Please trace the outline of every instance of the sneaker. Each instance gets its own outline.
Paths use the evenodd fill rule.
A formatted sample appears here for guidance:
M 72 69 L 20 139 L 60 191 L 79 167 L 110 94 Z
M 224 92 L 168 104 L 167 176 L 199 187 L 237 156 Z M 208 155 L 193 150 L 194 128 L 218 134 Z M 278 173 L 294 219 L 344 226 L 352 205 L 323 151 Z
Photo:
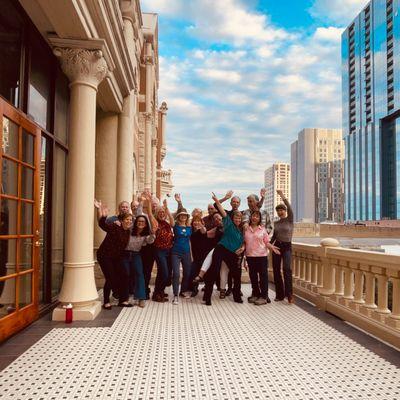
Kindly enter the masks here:
M 174 296 L 172 303 L 174 305 L 178 305 L 178 296 Z
M 255 303 L 258 298 L 255 296 L 250 296 L 252 297 L 248 297 L 248 302 L 251 303 Z
M 267 299 L 263 298 L 259 298 L 253 303 L 256 305 L 263 305 L 267 304 Z
M 141 299 L 143 300 L 139 300 L 138 306 L 142 308 L 146 307 L 145 306 L 145 300 Z

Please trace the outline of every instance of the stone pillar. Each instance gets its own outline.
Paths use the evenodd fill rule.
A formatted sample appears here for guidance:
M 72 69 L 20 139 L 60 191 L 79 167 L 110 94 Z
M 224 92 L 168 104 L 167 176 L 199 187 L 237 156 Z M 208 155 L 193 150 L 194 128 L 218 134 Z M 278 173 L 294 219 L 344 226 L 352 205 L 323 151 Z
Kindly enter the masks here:
M 161 115 L 161 159 L 162 161 L 165 157 L 166 153 L 166 123 L 168 107 L 166 102 L 162 102 L 160 109 Z
M 145 54 L 146 76 L 146 84 L 145 105 L 146 111 L 144 115 L 145 117 L 145 184 L 144 182 L 145 189 L 152 190 L 152 140 L 153 112 L 152 108 L 153 92 L 154 83 L 153 80 L 153 65 L 154 61 L 153 56 L 153 52 L 151 43 L 146 43 L 145 46 L 146 56 Z
M 91 50 L 76 48 L 55 47 L 54 53 L 60 59 L 62 68 L 70 81 L 69 145 L 67 176 L 67 189 L 64 274 L 59 300 L 63 303 L 72 303 L 74 307 L 74 320 L 86 320 L 93 319 L 97 316 L 101 309 L 95 284 L 94 275 L 93 244 L 94 218 L 95 214 L 93 204 L 95 184 L 95 151 L 96 129 L 96 103 L 97 87 L 109 71 L 101 50 Z M 63 308 L 56 308 L 53 313 L 53 320 L 63 320 L 65 314 Z
M 114 113 L 105 113 L 100 111 L 97 116 L 96 131 L 96 154 L 95 177 L 95 197 L 100 200 L 108 206 L 111 214 L 115 212 L 117 208 L 116 198 L 117 178 L 117 142 L 118 120 L 118 115 Z M 99 228 L 95 223 L 95 249 L 98 249 L 105 235 L 104 231 Z
M 153 138 L 151 144 L 152 142 L 152 181 L 151 192 L 155 194 L 156 192 L 157 172 L 157 139 L 155 139 Z
M 134 129 L 135 99 L 135 94 L 133 89 L 130 94 L 124 98 L 122 111 L 119 116 L 118 133 L 118 146 L 117 169 L 117 189 L 116 193 L 117 203 L 124 201 L 131 201 L 133 192 L 133 177 Z M 133 13 L 129 7 L 123 10 L 124 34 L 125 41 L 128 45 L 129 53 L 132 62 L 134 58 L 133 48 L 135 41 L 133 25 Z

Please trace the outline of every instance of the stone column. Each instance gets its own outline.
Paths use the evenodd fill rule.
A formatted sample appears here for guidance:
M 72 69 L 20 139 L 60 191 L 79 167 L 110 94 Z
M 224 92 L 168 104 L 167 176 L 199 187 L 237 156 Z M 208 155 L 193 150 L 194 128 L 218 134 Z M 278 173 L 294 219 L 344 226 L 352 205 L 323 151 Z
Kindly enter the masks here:
M 133 171 L 134 135 L 135 95 L 133 89 L 130 94 L 124 98 L 122 111 L 119 116 L 118 133 L 118 146 L 117 169 L 117 189 L 116 193 L 117 203 L 124 201 L 131 201 L 133 192 Z M 129 4 L 128 2 L 123 9 L 124 35 L 125 41 L 128 45 L 129 54 L 132 62 L 134 58 L 134 54 L 133 50 L 135 41 L 133 25 L 134 21 L 134 13 Z
M 157 139 L 155 139 L 153 138 L 151 144 L 152 142 L 152 181 L 151 192 L 155 194 L 156 192 L 157 172 Z
M 154 83 L 153 80 L 153 63 L 154 63 L 152 46 L 151 43 L 146 43 L 145 47 L 146 53 L 145 57 L 146 73 L 146 93 L 145 104 L 146 108 L 145 117 L 145 185 L 144 183 L 145 189 L 152 190 L 152 140 L 153 112 L 152 108 L 153 92 Z
M 161 113 L 161 161 L 165 158 L 166 152 L 166 123 L 168 107 L 166 102 L 163 102 L 159 110 Z
M 109 208 L 111 215 L 115 212 L 117 208 L 116 198 L 117 176 L 117 142 L 118 120 L 118 115 L 114 113 L 107 113 L 99 111 L 97 114 L 96 133 L 96 154 L 95 177 L 95 197 L 105 203 Z M 99 228 L 95 223 L 95 249 L 99 249 L 98 248 L 105 236 L 105 232 Z
M 69 144 L 67 179 L 65 250 L 64 275 L 59 300 L 63 303 L 72 303 L 74 307 L 74 320 L 85 320 L 94 319 L 100 311 L 100 305 L 94 279 L 93 241 L 94 219 L 94 209 L 93 204 L 95 184 L 95 151 L 96 129 L 96 98 L 98 85 L 104 78 L 109 70 L 101 50 L 90 50 L 78 48 L 70 48 L 58 47 L 53 51 L 60 60 L 63 71 L 69 77 L 70 83 Z M 56 308 L 53 313 L 53 320 L 64 320 L 64 309 Z

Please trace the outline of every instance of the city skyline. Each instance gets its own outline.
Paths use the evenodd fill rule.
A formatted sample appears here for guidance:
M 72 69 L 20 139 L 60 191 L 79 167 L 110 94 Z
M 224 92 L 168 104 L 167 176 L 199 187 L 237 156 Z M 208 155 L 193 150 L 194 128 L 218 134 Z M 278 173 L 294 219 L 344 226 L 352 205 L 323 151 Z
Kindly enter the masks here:
M 164 166 L 173 170 L 174 191 L 181 192 L 185 205 L 190 209 L 197 207 L 205 208 L 211 197 L 211 190 L 220 195 L 231 189 L 242 198 L 242 206 L 248 193 L 259 192 L 263 184 L 263 172 L 266 167 L 278 160 L 290 162 L 290 144 L 304 127 L 341 128 L 341 73 L 340 38 L 344 29 L 368 2 L 366 1 L 296 1 L 287 9 L 271 1 L 254 1 L 250 2 L 226 0 L 215 3 L 208 1 L 185 2 L 181 1 L 146 0 L 141 2 L 143 11 L 158 12 L 160 23 L 160 73 L 164 78 L 160 85 L 160 97 L 168 102 L 168 153 Z

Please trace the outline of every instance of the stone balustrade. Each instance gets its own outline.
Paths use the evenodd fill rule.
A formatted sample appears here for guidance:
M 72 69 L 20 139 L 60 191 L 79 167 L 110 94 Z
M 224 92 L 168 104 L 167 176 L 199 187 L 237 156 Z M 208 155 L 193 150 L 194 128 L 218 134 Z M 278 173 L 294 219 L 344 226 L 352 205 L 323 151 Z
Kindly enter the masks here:
M 295 294 L 315 304 L 319 309 L 324 310 L 399 348 L 400 348 L 400 256 L 350 249 L 339 247 L 338 241 L 334 239 L 323 239 L 320 245 L 313 245 L 298 243 L 293 244 L 292 268 L 293 276 L 293 286 Z

